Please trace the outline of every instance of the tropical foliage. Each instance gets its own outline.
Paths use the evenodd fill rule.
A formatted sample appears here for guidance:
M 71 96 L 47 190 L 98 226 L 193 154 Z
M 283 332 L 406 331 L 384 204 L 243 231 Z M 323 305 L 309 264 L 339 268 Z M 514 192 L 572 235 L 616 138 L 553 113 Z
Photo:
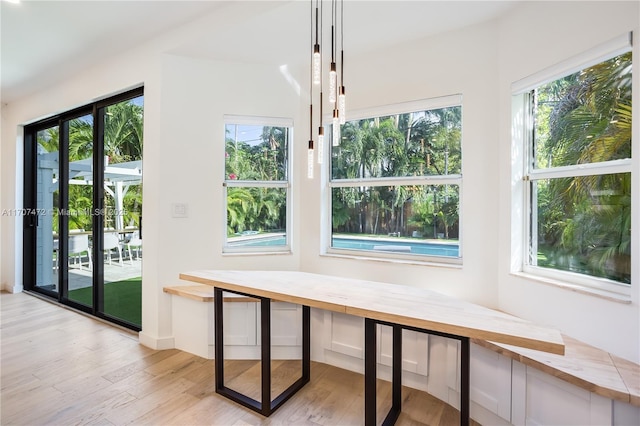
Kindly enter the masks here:
M 127 101 L 111 105 L 105 108 L 104 136 L 104 152 L 110 165 L 142 159 L 143 125 L 143 108 L 138 102 Z M 89 115 L 73 119 L 68 122 L 68 155 L 70 163 L 93 158 L 93 117 Z M 69 194 L 69 229 L 92 230 L 93 190 L 92 185 L 78 184 L 70 184 L 68 188 Z M 139 225 L 142 205 L 142 184 L 130 186 L 124 197 L 124 223 Z M 56 126 L 38 132 L 37 138 L 41 151 L 52 153 L 59 152 L 60 128 Z M 106 196 L 105 201 L 105 224 L 113 224 L 116 212 L 113 198 Z M 57 190 L 54 194 L 53 229 L 57 233 L 58 225 L 59 194 Z M 83 180 L 70 173 L 70 183 Z
M 227 235 L 231 236 L 251 232 L 283 232 L 286 228 L 286 209 L 287 189 L 280 187 L 273 187 L 272 183 L 286 181 L 288 173 L 287 164 L 289 129 L 285 127 L 261 126 L 243 126 L 230 124 L 226 126 L 225 177 L 227 184 Z
M 352 234 L 439 237 L 457 240 L 459 229 L 459 196 L 458 185 L 425 185 L 422 177 L 443 176 L 461 173 L 461 107 L 449 107 L 445 108 L 351 121 L 342 126 L 340 146 L 333 147 L 331 167 L 333 184 L 332 195 L 332 219 L 333 233 Z M 350 180 L 362 181 L 361 187 L 342 183 Z M 399 184 L 392 183 L 399 179 L 404 181 Z
M 631 172 L 545 179 L 532 182 L 537 202 L 537 239 L 538 265 L 612 279 L 624 283 L 630 283 L 631 235 Z M 534 94 L 536 102 L 535 123 L 535 168 L 542 169 L 605 162 L 631 158 L 631 135 L 632 99 L 631 80 L 632 60 L 629 52 L 538 88 Z

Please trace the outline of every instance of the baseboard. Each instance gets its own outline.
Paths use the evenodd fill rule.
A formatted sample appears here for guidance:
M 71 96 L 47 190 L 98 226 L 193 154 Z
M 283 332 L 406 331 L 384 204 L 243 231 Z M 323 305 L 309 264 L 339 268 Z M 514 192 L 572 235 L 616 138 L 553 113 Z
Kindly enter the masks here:
M 159 338 L 148 335 L 142 331 L 138 333 L 139 343 L 145 346 L 155 350 L 159 350 L 174 349 L 175 345 L 174 337 Z
M 24 289 L 23 285 L 19 284 L 14 284 L 12 287 L 10 284 L 6 283 L 2 286 L 2 289 L 8 291 L 6 292 L 13 293 L 13 294 L 22 292 Z

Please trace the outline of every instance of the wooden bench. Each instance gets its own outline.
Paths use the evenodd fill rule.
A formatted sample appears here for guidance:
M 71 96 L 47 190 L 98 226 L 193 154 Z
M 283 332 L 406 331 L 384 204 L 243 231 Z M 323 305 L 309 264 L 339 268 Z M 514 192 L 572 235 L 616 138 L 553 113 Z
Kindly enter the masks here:
M 640 407 L 640 365 L 626 360 L 567 336 L 563 335 L 565 346 L 565 352 L 564 356 L 508 345 L 473 339 L 473 343 L 496 352 L 581 388 L 601 396 Z
M 205 285 L 190 285 L 188 286 L 171 286 L 163 287 L 163 292 L 170 294 L 184 297 L 201 302 L 214 302 L 214 296 L 213 287 Z M 224 298 L 224 302 L 257 302 L 258 299 L 230 294 Z
M 194 300 L 202 302 L 211 302 L 214 300 L 213 289 L 211 286 L 198 285 L 196 286 L 171 286 L 163 287 L 163 292 L 174 295 L 185 297 Z
M 186 286 L 169 286 L 163 287 L 163 292 L 177 297 L 172 297 L 172 325 L 175 348 L 209 359 L 214 359 L 214 335 L 213 331 L 214 311 L 214 298 L 213 287 L 204 285 L 190 285 Z M 257 299 L 229 294 L 229 298 L 225 295 L 224 302 L 257 302 Z
M 177 285 L 163 287 L 163 292 L 172 296 L 171 304 L 174 347 L 181 350 L 209 359 L 214 359 L 214 288 L 206 285 Z M 227 331 L 226 349 L 237 359 L 251 359 L 259 354 L 260 347 L 256 341 L 256 333 L 260 331 L 259 317 L 256 316 L 258 299 L 231 293 L 224 293 L 225 310 L 231 319 L 225 327 Z M 277 357 L 285 358 L 290 357 L 299 352 L 296 331 L 285 326 L 291 322 L 295 322 L 297 306 L 276 301 L 272 306 L 275 319 L 277 320 L 278 330 L 287 329 L 280 333 L 274 330 L 274 348 Z

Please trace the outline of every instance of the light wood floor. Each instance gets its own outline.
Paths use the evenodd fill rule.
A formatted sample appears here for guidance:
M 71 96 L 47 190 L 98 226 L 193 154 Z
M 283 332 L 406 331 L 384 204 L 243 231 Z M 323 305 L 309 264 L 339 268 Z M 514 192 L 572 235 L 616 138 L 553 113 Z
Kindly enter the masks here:
M 52 304 L 30 295 L 1 293 L 0 298 L 1 312 L 1 386 L 0 425 L 128 425 L 359 425 L 363 424 L 363 375 L 319 363 L 312 363 L 311 381 L 268 419 L 214 393 L 214 362 L 177 350 L 155 351 L 140 345 L 135 335 Z M 457 410 L 424 393 L 406 388 L 403 392 L 403 411 L 396 425 L 459 425 Z M 252 380 L 242 381 L 244 377 L 257 370 L 256 361 L 230 363 L 225 375 L 234 386 L 251 393 Z M 274 386 L 284 386 L 295 379 L 291 363 L 273 363 Z M 379 420 L 390 404 L 390 385 L 380 380 L 378 387 Z

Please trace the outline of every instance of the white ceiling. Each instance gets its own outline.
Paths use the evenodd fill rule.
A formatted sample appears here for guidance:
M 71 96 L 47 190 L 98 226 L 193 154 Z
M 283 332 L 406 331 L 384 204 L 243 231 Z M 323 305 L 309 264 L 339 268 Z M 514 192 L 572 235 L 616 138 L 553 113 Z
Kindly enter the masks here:
M 188 39 L 171 52 L 212 59 L 282 64 L 289 64 L 301 60 L 310 43 L 311 2 L 302 0 L 271 2 L 264 0 L 254 2 L 201 0 L 146 1 L 25 1 L 17 5 L 0 0 L 1 25 L 0 88 L 3 104 L 61 81 L 79 69 L 96 64 L 148 40 L 188 24 L 196 26 L 203 16 L 211 16 L 215 25 L 206 26 L 205 31 Z M 512 8 L 518 1 L 391 1 L 345 0 L 344 5 L 344 55 L 361 53 L 379 47 L 428 36 L 492 19 Z M 325 2 L 325 37 L 328 37 L 330 2 Z

